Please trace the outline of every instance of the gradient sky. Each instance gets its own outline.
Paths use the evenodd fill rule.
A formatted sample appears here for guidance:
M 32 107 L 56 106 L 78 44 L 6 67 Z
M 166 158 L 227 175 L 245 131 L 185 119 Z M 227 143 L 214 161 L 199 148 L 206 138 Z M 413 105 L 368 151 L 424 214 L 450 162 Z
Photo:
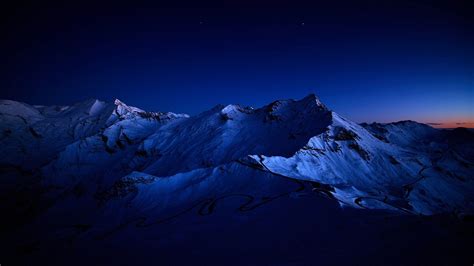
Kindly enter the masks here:
M 289 1 L 285 3 L 276 1 L 250 5 L 208 4 L 144 5 L 129 6 L 117 4 L 22 4 L 3 8 L 2 23 L 2 50 L 3 66 L 0 97 L 35 104 L 69 104 L 88 98 L 97 98 L 110 101 L 115 98 L 150 111 L 169 111 L 196 114 L 220 103 L 236 103 L 258 107 L 276 99 L 301 98 L 314 91 L 331 109 L 357 122 L 385 122 L 409 119 L 450 127 L 457 126 L 474 127 L 474 54 L 473 5 L 459 1 L 427 1 L 313 1 L 311 5 Z

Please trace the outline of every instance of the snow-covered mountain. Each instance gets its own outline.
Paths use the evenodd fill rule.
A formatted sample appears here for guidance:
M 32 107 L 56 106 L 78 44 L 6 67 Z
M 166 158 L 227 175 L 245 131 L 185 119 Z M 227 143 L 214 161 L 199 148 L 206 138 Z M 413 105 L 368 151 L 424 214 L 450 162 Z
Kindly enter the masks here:
M 411 121 L 383 124 L 357 124 L 328 109 L 314 94 L 299 100 L 279 100 L 257 109 L 235 105 L 219 105 L 196 116 L 172 113 L 148 112 L 126 105 L 117 99 L 113 104 L 91 99 L 72 106 L 35 106 L 7 100 L 0 101 L 0 128 L 1 206 L 3 213 L 14 213 L 4 222 L 13 226 L 23 234 L 30 234 L 40 239 L 83 238 L 102 238 L 118 230 L 133 235 L 133 230 L 167 222 L 190 212 L 208 215 L 219 209 L 236 208 L 240 212 L 249 212 L 282 198 L 297 199 L 312 193 L 328 198 L 342 207 L 379 210 L 408 215 L 428 215 L 450 213 L 460 217 L 472 215 L 474 210 L 474 133 L 465 129 L 441 130 Z M 61 225 L 84 225 L 74 232 L 65 232 Z

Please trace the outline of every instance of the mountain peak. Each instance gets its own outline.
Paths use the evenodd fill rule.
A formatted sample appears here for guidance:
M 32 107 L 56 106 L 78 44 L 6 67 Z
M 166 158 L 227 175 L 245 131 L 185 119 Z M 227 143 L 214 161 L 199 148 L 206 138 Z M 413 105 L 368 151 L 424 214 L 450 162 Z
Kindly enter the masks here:
M 314 93 L 310 93 L 302 99 L 299 101 L 301 102 L 309 104 L 313 104 L 318 107 L 325 110 L 329 110 L 320 100 Z
M 117 114 L 121 115 L 125 115 L 127 113 L 144 113 L 145 111 L 141 109 L 131 106 L 128 105 L 124 103 L 118 99 L 116 99 L 115 98 L 114 103 L 117 106 L 116 109 Z
M 303 99 L 314 100 L 319 100 L 319 99 L 316 95 L 315 93 L 309 93 L 308 95 L 303 98 Z
M 127 105 L 125 104 L 120 100 L 116 98 L 114 101 L 114 104 L 118 106 Z

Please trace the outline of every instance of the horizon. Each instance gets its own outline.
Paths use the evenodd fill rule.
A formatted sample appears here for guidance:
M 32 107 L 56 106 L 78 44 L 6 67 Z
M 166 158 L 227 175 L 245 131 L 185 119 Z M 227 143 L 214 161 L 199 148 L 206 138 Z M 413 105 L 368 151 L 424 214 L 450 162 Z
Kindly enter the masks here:
M 272 4 L 256 3 L 251 7 L 221 4 L 217 6 L 203 3 L 191 5 L 156 4 L 131 7 L 120 4 L 74 4 L 13 5 L 5 9 L 3 28 L 5 39 L 2 45 L 2 54 L 5 59 L 0 98 L 51 105 L 55 104 L 64 105 L 80 99 L 98 98 L 110 101 L 112 95 L 132 105 L 147 109 L 169 110 L 174 112 L 195 114 L 216 103 L 239 103 L 251 106 L 261 106 L 276 99 L 300 98 L 314 91 L 323 102 L 342 115 L 358 122 L 413 120 L 439 127 L 465 126 L 474 127 L 474 61 L 472 17 L 465 3 L 453 1 L 365 1 L 344 1 L 338 4 L 314 2 L 288 6 L 283 1 Z
M 95 98 L 89 98 L 73 102 L 69 104 L 60 105 L 56 104 L 50 105 L 46 105 L 39 103 L 29 103 L 25 102 L 17 101 L 18 102 L 24 103 L 34 107 L 41 106 L 71 106 L 75 104 L 91 100 L 96 100 L 108 103 L 114 103 L 115 100 L 118 100 L 122 103 L 126 105 L 136 107 L 148 112 L 170 112 L 178 114 L 185 114 L 191 116 L 196 116 L 204 112 L 208 111 L 216 106 L 221 105 L 227 106 L 228 105 L 237 105 L 245 107 L 261 108 L 275 101 L 288 100 L 293 100 L 295 101 L 300 100 L 311 95 L 313 95 L 318 99 L 332 111 L 338 113 L 338 112 L 329 106 L 315 93 L 309 93 L 303 97 L 297 98 L 293 98 L 275 99 L 262 105 L 256 106 L 249 105 L 240 103 L 216 103 L 210 106 L 206 109 L 200 111 L 196 113 L 190 113 L 176 112 L 172 110 L 162 110 L 155 108 L 149 109 L 145 109 L 140 106 L 127 104 L 129 103 L 121 99 L 115 98 L 112 100 L 106 100 Z M 463 122 L 453 121 L 435 122 L 431 122 L 419 121 L 411 119 L 400 119 L 402 120 L 384 121 L 354 121 L 360 124 L 366 123 L 368 124 L 375 123 L 388 124 L 407 121 L 411 121 L 424 124 L 438 129 L 450 129 L 463 128 L 474 129 L 474 122 Z M 5 100 L 16 101 L 11 99 L 0 99 L 1 100 Z M 346 117 L 350 119 L 350 117 Z

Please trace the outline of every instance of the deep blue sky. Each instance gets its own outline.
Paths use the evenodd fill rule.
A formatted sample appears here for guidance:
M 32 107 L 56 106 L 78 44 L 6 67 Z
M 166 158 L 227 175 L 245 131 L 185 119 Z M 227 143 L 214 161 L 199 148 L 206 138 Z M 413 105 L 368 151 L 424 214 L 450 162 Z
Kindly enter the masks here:
M 245 105 L 260 106 L 276 99 L 300 98 L 311 92 L 316 93 L 330 108 L 358 122 L 387 121 L 410 119 L 426 122 L 474 122 L 474 56 L 473 5 L 459 1 L 428 1 L 325 1 L 333 4 L 314 2 L 310 5 L 293 2 L 244 5 L 232 5 L 222 2 L 218 5 L 177 3 L 176 6 L 103 4 L 22 4 L 4 9 L 2 17 L 2 59 L 4 68 L 0 82 L 2 92 L 0 97 L 35 104 L 69 104 L 88 98 L 107 100 L 118 98 L 125 102 L 148 110 L 199 113 L 218 103 L 239 103 Z

